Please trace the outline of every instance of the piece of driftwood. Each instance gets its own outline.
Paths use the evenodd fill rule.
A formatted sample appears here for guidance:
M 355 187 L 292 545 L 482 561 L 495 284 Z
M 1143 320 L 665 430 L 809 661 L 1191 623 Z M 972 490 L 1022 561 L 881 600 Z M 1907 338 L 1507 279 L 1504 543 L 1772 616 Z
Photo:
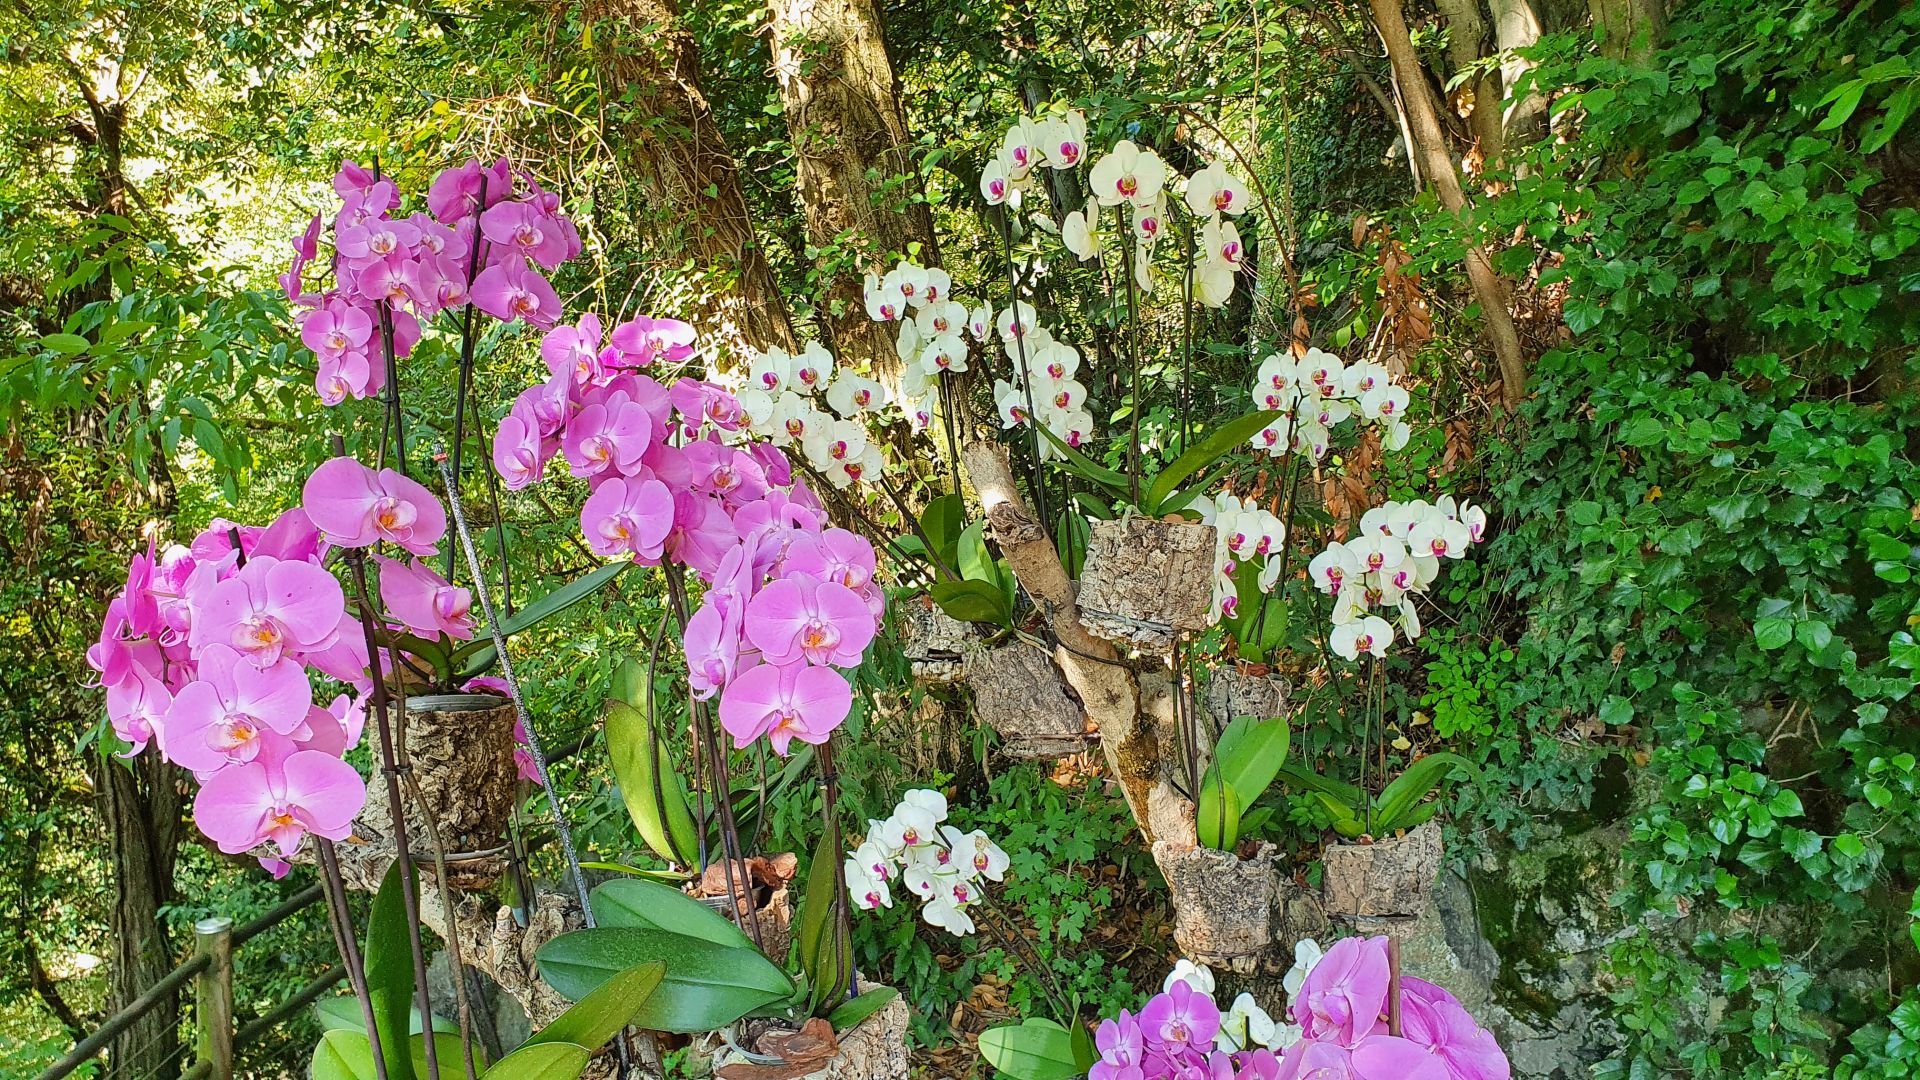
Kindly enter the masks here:
M 1078 598 L 1081 623 L 1090 634 L 1114 643 L 1152 650 L 1169 649 L 1178 633 L 1204 631 L 1210 624 L 1213 601 L 1214 558 L 1218 534 L 1212 525 L 1137 517 L 1093 523 Z
M 1327 846 L 1323 852 L 1325 906 L 1330 914 L 1351 917 L 1388 918 L 1415 918 L 1425 911 L 1443 856 L 1442 832 L 1437 822 L 1429 821 L 1401 836 L 1364 844 L 1335 843 Z
M 1094 744 L 1082 705 L 1068 694 L 1063 676 L 1044 649 L 1017 639 L 1009 644 L 990 649 L 975 647 L 966 654 L 967 679 L 977 716 L 1003 737 L 1002 752 L 1019 759 L 1054 759 L 1082 752 Z
M 1223 727 L 1236 718 L 1244 716 L 1266 719 L 1286 715 L 1291 686 L 1279 676 L 1257 676 L 1248 674 L 1228 665 L 1214 670 L 1205 694 L 1205 706 L 1216 725 Z
M 1260 970 L 1275 942 L 1274 914 L 1278 905 L 1280 876 L 1279 853 L 1272 844 L 1262 843 L 1249 858 L 1201 846 L 1181 845 L 1163 841 L 1154 844 L 1153 855 L 1167 881 L 1174 909 L 1174 936 L 1183 956 L 1215 970 L 1251 974 Z
M 909 660 L 914 678 L 929 683 L 951 683 L 961 681 L 966 675 L 964 656 L 974 637 L 968 625 L 949 616 L 924 595 L 896 605 L 904 651 Z
M 492 887 L 504 873 L 508 860 L 499 850 L 511 815 L 516 788 L 513 729 L 516 716 L 511 702 L 489 694 L 450 694 L 410 697 L 406 703 L 405 746 L 414 784 L 432 815 L 448 860 L 449 885 L 472 892 Z M 391 851 L 393 830 L 386 780 L 377 766 L 369 775 L 367 804 L 353 826 L 358 843 Z M 425 873 L 433 871 L 432 840 L 419 807 L 404 786 L 410 847 Z

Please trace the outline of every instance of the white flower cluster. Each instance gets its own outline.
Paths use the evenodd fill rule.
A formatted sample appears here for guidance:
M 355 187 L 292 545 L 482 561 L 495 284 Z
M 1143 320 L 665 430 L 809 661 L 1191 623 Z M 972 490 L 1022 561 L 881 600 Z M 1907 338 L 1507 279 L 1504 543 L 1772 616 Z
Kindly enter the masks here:
M 1209 500 L 1204 497 L 1195 501 L 1194 508 L 1200 511 L 1203 523 L 1214 525 L 1217 534 L 1212 618 L 1235 618 L 1239 594 L 1233 577 L 1241 564 L 1256 559 L 1265 560 L 1257 579 L 1261 592 L 1271 592 L 1276 586 L 1282 560 L 1270 557 L 1280 551 L 1286 538 L 1285 522 L 1250 500 L 1244 501 L 1228 493 Z
M 834 357 L 819 343 L 809 343 L 797 357 L 777 347 L 759 354 L 752 363 L 745 383 L 734 392 L 749 431 L 781 447 L 798 447 L 811 466 L 839 488 L 881 471 L 885 462 L 879 446 L 869 441 L 865 417 L 888 406 L 889 395 L 881 383 L 838 368 Z
M 1350 661 L 1364 652 L 1380 658 L 1394 639 L 1394 625 L 1373 610 L 1396 609 L 1402 634 L 1411 641 L 1422 633 L 1413 595 L 1427 591 L 1438 577 L 1443 559 L 1462 559 L 1470 547 L 1483 539 L 1486 517 L 1484 511 L 1469 504 L 1459 504 L 1449 495 L 1435 501 L 1388 502 L 1363 514 L 1357 537 L 1344 543 L 1334 542 L 1312 560 L 1307 569 L 1314 586 L 1335 599 L 1329 647 Z
M 1086 116 L 1075 109 L 1057 117 L 1041 120 L 1022 115 L 1004 136 L 1000 147 L 983 169 L 980 185 L 981 194 L 989 205 L 1020 204 L 1022 193 L 1035 184 L 1034 168 L 1042 166 L 1063 170 L 1077 167 L 1085 157 Z
M 1046 329 L 1038 325 L 1033 308 L 1023 301 L 1003 312 L 996 324 L 1003 350 L 1012 366 L 1013 380 L 996 379 L 993 387 L 997 411 L 1004 427 L 1011 428 L 1029 423 L 1028 407 L 1049 432 L 1076 450 L 1090 436 L 1094 421 L 1087 407 L 1087 389 L 1076 377 L 1082 359 L 1076 349 L 1054 339 Z M 1051 441 L 1042 440 L 1038 448 L 1043 461 L 1065 456 Z
M 1384 365 L 1365 361 L 1346 366 L 1337 356 L 1312 348 L 1298 359 L 1281 353 L 1268 356 L 1260 365 L 1251 391 L 1255 409 L 1283 411 L 1283 415 L 1251 438 L 1252 445 L 1278 458 L 1293 450 L 1319 460 L 1328 453 L 1334 429 L 1354 419 L 1378 427 L 1382 449 L 1395 452 L 1407 444 L 1411 432 L 1404 418 L 1411 398 L 1405 388 L 1395 385 Z
M 1298 1024 L 1278 1022 L 1257 1003 L 1250 993 L 1241 992 L 1221 1015 L 1221 1024 L 1218 1038 L 1232 1054 L 1262 1046 L 1278 1053 L 1299 1042 L 1305 1033 Z M 1163 982 L 1163 993 L 1177 982 L 1185 982 L 1194 990 L 1212 996 L 1215 992 L 1215 978 L 1210 969 L 1182 958 Z M 1320 957 L 1320 947 L 1311 939 L 1304 939 L 1296 945 L 1296 963 L 1285 977 L 1283 984 L 1290 999 L 1297 993 L 1307 974 Z
M 899 323 L 894 347 L 904 367 L 901 381 L 902 409 L 915 431 L 926 431 L 938 409 L 938 378 L 942 372 L 967 372 L 969 351 L 967 335 L 983 343 L 991 332 L 992 309 L 984 305 L 972 311 L 951 297 L 951 276 L 945 271 L 903 261 L 884 276 L 869 272 L 863 290 L 866 312 L 874 321 Z
M 1002 881 L 1009 865 L 1008 856 L 979 829 L 967 834 L 946 824 L 947 801 L 937 790 L 917 789 L 908 791 L 887 820 L 869 822 L 868 838 L 847 858 L 844 869 L 851 900 L 862 911 L 892 905 L 891 884 L 896 878 L 923 901 L 922 914 L 928 923 L 962 936 L 975 932 L 975 925 L 966 910 L 985 895 L 981 880 Z

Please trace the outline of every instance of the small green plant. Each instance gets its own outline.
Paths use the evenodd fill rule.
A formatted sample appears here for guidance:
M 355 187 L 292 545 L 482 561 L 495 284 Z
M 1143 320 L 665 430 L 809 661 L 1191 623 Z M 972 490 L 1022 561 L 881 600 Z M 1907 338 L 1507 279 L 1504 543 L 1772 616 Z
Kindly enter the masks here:
M 1228 724 L 1216 744 L 1213 761 L 1202 779 L 1197 812 L 1199 841 L 1203 846 L 1232 852 L 1244 831 L 1256 831 L 1272 813 L 1269 808 L 1254 808 L 1254 804 L 1269 787 L 1284 765 L 1291 739 L 1287 718 L 1238 717 Z
M 1456 753 L 1432 753 L 1415 762 L 1371 799 L 1362 788 L 1285 765 L 1278 770 L 1286 781 L 1312 793 L 1331 818 L 1333 827 L 1340 836 L 1351 839 L 1366 835 L 1383 838 L 1417 826 L 1431 819 L 1441 806 L 1439 801 L 1425 801 L 1458 771 L 1477 777 L 1480 768 Z

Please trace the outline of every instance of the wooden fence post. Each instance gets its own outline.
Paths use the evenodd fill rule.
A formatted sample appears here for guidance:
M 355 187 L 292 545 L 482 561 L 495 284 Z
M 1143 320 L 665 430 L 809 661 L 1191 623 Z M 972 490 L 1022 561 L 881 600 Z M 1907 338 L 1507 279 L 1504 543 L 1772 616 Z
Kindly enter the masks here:
M 197 1059 L 209 1067 L 208 1080 L 233 1080 L 233 1011 L 232 988 L 233 958 L 232 919 L 216 916 L 195 923 L 196 953 L 208 957 L 208 965 L 195 978 L 195 1013 L 198 1031 Z

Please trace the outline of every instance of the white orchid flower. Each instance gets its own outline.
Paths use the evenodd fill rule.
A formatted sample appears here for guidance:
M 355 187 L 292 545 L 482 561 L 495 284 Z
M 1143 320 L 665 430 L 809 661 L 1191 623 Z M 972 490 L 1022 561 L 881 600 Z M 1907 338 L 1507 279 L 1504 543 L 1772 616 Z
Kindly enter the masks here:
M 972 919 L 951 897 L 943 894 L 928 900 L 922 905 L 922 914 L 925 921 L 931 925 L 944 929 L 958 936 L 969 936 L 977 930 Z
M 829 405 L 844 417 L 879 409 L 888 403 L 887 391 L 882 384 L 874 380 L 851 374 L 842 374 L 833 381 L 826 395 Z
M 1004 205 L 1014 193 L 1013 180 L 1004 161 L 997 155 L 986 163 L 982 170 L 979 186 L 982 195 L 988 206 Z
M 798 357 L 794 358 L 792 368 L 792 388 L 801 392 L 823 392 L 831 382 L 835 372 L 835 360 L 830 352 L 817 342 L 810 342 Z
M 1025 179 L 1033 167 L 1039 163 L 1045 138 L 1040 125 L 1030 118 L 1022 115 L 1004 135 L 997 157 L 1005 167 L 1010 179 L 1017 181 Z
M 917 788 L 906 791 L 896 809 L 896 814 L 911 807 L 928 813 L 935 822 L 944 822 L 948 814 L 948 804 L 944 795 L 936 789 Z
M 1045 121 L 1039 125 L 1039 144 L 1045 155 L 1045 164 L 1056 169 L 1070 169 L 1076 167 L 1084 160 L 1086 152 L 1086 116 L 1081 110 L 1071 110 L 1062 117 Z
M 943 893 L 942 876 L 934 872 L 932 868 L 920 862 L 909 861 L 900 877 L 901 883 L 912 893 L 924 901 L 930 901 Z
M 1166 222 L 1166 201 L 1164 194 L 1145 205 L 1134 205 L 1132 213 L 1132 227 L 1136 240 L 1145 245 L 1150 246 L 1158 240 L 1164 230 Z
M 943 335 L 928 342 L 923 348 L 918 359 L 921 368 L 930 374 L 946 371 L 963 372 L 968 370 L 967 358 L 968 348 L 963 338 L 956 332 Z
M 1263 360 L 1256 374 L 1255 386 L 1278 391 L 1285 391 L 1295 387 L 1300 378 L 1298 363 L 1289 355 L 1276 353 L 1268 356 Z
M 1350 581 L 1358 578 L 1362 571 L 1359 560 L 1348 546 L 1338 542 L 1333 542 L 1310 562 L 1308 569 L 1309 577 L 1320 591 L 1329 596 L 1334 596 Z
M 1151 295 L 1154 291 L 1151 250 L 1147 244 L 1136 242 L 1133 263 L 1133 279 L 1136 286 L 1143 294 Z
M 1098 202 L 1089 202 L 1084 210 L 1077 210 L 1067 214 L 1061 227 L 1063 244 L 1080 260 L 1089 260 L 1095 258 L 1103 248 L 1098 228 Z
M 1111 152 L 1094 164 L 1090 176 L 1093 195 L 1103 205 L 1113 206 L 1127 204 L 1138 206 L 1151 204 L 1164 187 L 1167 171 L 1165 164 L 1152 150 L 1142 148 L 1130 141 L 1123 140 L 1115 144 Z
M 901 319 L 895 340 L 895 351 L 901 360 L 909 364 L 916 362 L 920 352 L 924 347 L 926 339 L 920 332 L 914 319 Z
M 967 325 L 968 313 L 964 305 L 948 300 L 929 302 L 922 306 L 915 316 L 914 323 L 921 337 L 928 340 L 950 333 L 959 333 Z
M 1231 222 L 1225 222 L 1215 219 L 1207 222 L 1202 231 L 1203 248 L 1209 261 L 1225 264 L 1237 272 L 1244 268 L 1244 248 L 1236 226 Z
M 829 422 L 810 424 L 802 441 L 803 450 L 814 468 L 824 471 L 837 464 L 859 460 L 867 446 L 867 434 L 864 425 L 854 420 L 840 419 Z
M 1292 436 L 1293 418 L 1286 416 L 1280 416 L 1248 440 L 1255 448 L 1267 451 L 1271 456 L 1279 457 L 1288 452 L 1292 444 Z
M 903 261 L 894 267 L 882 280 L 882 290 L 895 290 L 902 301 L 917 307 L 922 301 L 923 293 L 928 284 L 929 270 L 914 263 Z
M 1030 336 L 1038 327 L 1037 314 L 1031 304 L 1025 301 L 1017 301 L 997 314 L 996 327 L 1004 346 L 1011 348 L 1015 340 L 1022 337 Z
M 772 394 L 776 394 L 789 387 L 795 361 L 785 350 L 775 347 L 758 354 L 752 362 L 747 386 Z
M 1064 382 L 1074 379 L 1080 367 L 1081 357 L 1077 350 L 1063 342 L 1053 341 L 1029 353 L 1029 359 L 1038 377 L 1050 382 Z
M 1317 349 L 1310 349 L 1299 362 L 1299 369 L 1302 379 L 1317 388 L 1332 387 L 1335 393 L 1344 388 L 1343 379 L 1344 365 L 1338 357 Z
M 969 332 L 976 341 L 985 342 L 994 327 L 994 313 L 991 305 L 983 304 L 970 310 L 967 319 L 967 327 Z
M 1088 392 L 1084 385 L 1073 379 L 1052 383 L 1045 391 L 1045 400 L 1049 408 L 1057 412 L 1070 413 L 1079 409 L 1086 401 Z
M 1398 538 L 1373 534 L 1366 534 L 1349 541 L 1345 546 L 1359 563 L 1362 571 L 1366 573 L 1377 573 L 1394 570 L 1407 556 L 1407 548 Z
M 1413 553 L 1438 557 L 1462 558 L 1472 543 L 1471 533 L 1465 524 L 1436 513 L 1423 518 L 1408 535 L 1408 547 Z
M 909 298 L 916 307 L 947 303 L 950 297 L 951 285 L 951 275 L 945 270 L 938 268 L 925 268 L 922 272 L 924 276 L 916 296 Z
M 1370 361 L 1362 361 L 1348 367 L 1345 372 L 1346 386 L 1346 396 L 1360 397 L 1382 385 L 1390 383 L 1391 379 L 1390 374 L 1384 366 Z
M 1185 958 L 1181 958 L 1163 982 L 1163 992 L 1169 991 L 1176 983 L 1185 982 L 1194 990 L 1211 995 L 1215 988 L 1215 978 L 1210 969 L 1203 965 L 1197 965 Z
M 863 910 L 872 910 L 879 907 L 892 907 L 891 891 L 887 879 L 877 876 L 857 858 L 850 857 L 845 860 L 844 873 L 850 899 L 855 906 Z
M 1270 1046 L 1275 1035 L 1277 1025 L 1271 1016 L 1259 1006 L 1250 993 L 1242 992 L 1236 997 L 1227 1011 L 1222 1014 L 1219 1034 L 1229 1045 L 1225 1048 L 1231 1053 L 1250 1049 L 1255 1046 Z
M 1186 183 L 1185 204 L 1196 216 L 1207 217 L 1218 214 L 1239 215 L 1251 205 L 1244 183 L 1229 173 L 1223 163 L 1216 162 L 1196 172 Z
M 1324 459 L 1330 450 L 1331 442 L 1330 432 L 1326 426 L 1312 419 L 1296 423 L 1293 433 L 1295 449 L 1317 462 Z
M 1487 519 L 1484 509 L 1467 503 L 1462 509 L 1458 520 L 1467 527 L 1469 533 L 1470 541 L 1475 544 L 1483 542 Z
M 1026 405 L 1026 392 L 1020 387 L 1001 379 L 996 379 L 993 385 L 993 391 L 996 404 L 996 411 L 1001 420 L 1003 428 L 1009 429 L 1024 425 L 1028 420 Z
M 1296 944 L 1294 950 L 1295 962 L 1283 978 L 1283 988 L 1291 1001 L 1298 995 L 1308 976 L 1324 955 L 1324 951 L 1316 940 L 1309 938 L 1302 938 Z
M 1397 607 L 1400 617 L 1400 629 L 1405 638 L 1410 641 L 1418 639 L 1423 631 L 1423 627 L 1411 593 L 1405 593 L 1397 600 Z
M 1235 266 L 1216 260 L 1208 260 L 1193 268 L 1193 297 L 1203 306 L 1216 309 L 1224 307 L 1232 297 L 1235 286 Z
M 962 837 L 963 843 L 957 845 L 971 868 L 973 876 L 979 876 L 995 882 L 1003 881 L 1010 866 L 1010 857 L 990 839 L 984 831 L 976 830 Z
M 799 443 L 803 445 L 810 432 L 823 428 L 832 422 L 832 418 L 795 392 L 788 390 L 776 400 L 770 423 L 773 433 L 771 437 L 775 444 L 783 446 Z
M 1367 615 L 1353 622 L 1334 626 L 1330 635 L 1330 646 L 1336 654 L 1353 661 L 1363 652 L 1376 657 L 1382 657 L 1393 640 L 1393 628 L 1385 619 L 1374 615 Z
M 1403 416 L 1410 402 L 1410 395 L 1405 389 L 1394 385 L 1382 383 L 1363 393 L 1360 398 L 1360 406 L 1362 413 L 1371 419 L 1393 420 Z

